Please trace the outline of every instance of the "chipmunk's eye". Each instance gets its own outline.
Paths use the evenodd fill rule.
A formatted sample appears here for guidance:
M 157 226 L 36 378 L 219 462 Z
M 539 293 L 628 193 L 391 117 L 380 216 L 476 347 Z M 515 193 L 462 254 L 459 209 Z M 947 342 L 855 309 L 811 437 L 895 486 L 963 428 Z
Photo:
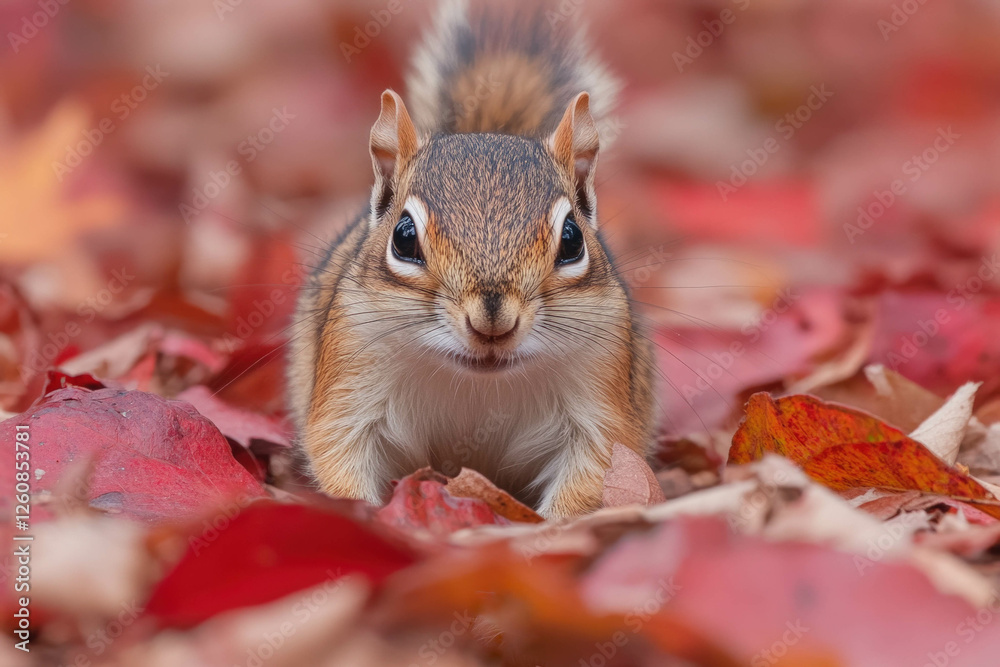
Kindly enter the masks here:
M 578 261 L 583 257 L 585 250 L 585 243 L 583 233 L 577 224 L 571 213 L 566 218 L 563 224 L 560 243 L 557 260 L 557 264 L 568 264 Z
M 423 258 L 420 251 L 416 226 L 409 213 L 404 211 L 393 232 L 392 245 L 392 252 L 397 259 L 414 263 L 423 263 Z

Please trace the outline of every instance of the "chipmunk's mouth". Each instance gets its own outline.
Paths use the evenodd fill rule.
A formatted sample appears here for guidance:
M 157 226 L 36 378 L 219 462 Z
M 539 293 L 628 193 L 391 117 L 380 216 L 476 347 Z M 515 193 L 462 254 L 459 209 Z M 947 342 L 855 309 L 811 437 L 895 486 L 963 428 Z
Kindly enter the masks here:
M 454 353 L 449 356 L 451 360 L 463 369 L 479 373 L 495 373 L 505 371 L 518 365 L 522 362 L 519 357 L 511 355 L 503 355 L 489 354 L 476 356 L 458 353 Z

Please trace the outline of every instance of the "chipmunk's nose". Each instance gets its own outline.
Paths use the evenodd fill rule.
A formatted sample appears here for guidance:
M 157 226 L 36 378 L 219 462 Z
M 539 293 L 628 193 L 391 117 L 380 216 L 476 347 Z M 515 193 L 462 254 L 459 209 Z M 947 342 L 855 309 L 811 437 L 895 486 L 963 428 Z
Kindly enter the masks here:
M 479 342 L 486 344 L 496 344 L 505 342 L 511 338 L 516 334 L 519 323 L 519 318 L 516 318 L 508 324 L 503 324 L 496 322 L 486 322 L 474 320 L 471 315 L 467 315 L 466 320 L 467 328 L 470 334 L 474 338 Z
M 481 299 L 477 299 L 467 311 L 466 318 L 466 326 L 469 333 L 476 341 L 485 344 L 501 344 L 514 337 L 517 331 L 520 321 L 517 309 L 510 304 L 499 294 L 491 292 L 483 295 Z

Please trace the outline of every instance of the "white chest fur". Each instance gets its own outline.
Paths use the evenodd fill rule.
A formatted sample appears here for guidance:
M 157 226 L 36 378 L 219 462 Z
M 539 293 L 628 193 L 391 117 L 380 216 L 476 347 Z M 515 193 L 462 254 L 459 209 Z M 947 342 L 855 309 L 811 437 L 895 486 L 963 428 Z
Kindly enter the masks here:
M 605 417 L 596 399 L 586 387 L 594 385 L 582 377 L 568 377 L 543 363 L 494 374 L 475 373 L 454 367 L 444 359 L 440 365 L 398 368 L 386 384 L 380 431 L 390 456 L 391 476 L 396 477 L 428 464 L 450 475 L 465 467 L 475 469 L 530 503 L 540 498 L 547 483 L 559 475 L 562 459 L 576 447 L 604 446 L 600 425 Z

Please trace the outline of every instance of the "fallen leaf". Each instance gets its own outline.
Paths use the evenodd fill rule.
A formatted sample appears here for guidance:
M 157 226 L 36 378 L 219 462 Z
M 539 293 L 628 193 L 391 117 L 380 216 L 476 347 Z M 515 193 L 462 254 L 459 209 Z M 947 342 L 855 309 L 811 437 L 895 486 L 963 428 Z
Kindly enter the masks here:
M 8 262 L 17 263 L 61 256 L 83 232 L 118 225 L 125 210 L 124 202 L 110 191 L 89 193 L 85 196 L 71 196 L 71 190 L 53 165 L 61 164 L 65 171 L 69 171 L 63 163 L 68 146 L 75 145 L 90 126 L 89 111 L 81 101 L 58 104 L 35 132 L 25 137 L 19 146 L 0 152 L 0 239 L 0 257 Z
M 106 386 L 102 381 L 97 379 L 92 375 L 88 373 L 77 375 L 70 375 L 58 370 L 51 369 L 47 372 L 46 381 L 42 394 L 43 396 L 50 393 L 55 390 L 70 387 L 79 387 L 92 390 L 105 388 Z
M 1000 398 L 994 398 L 986 403 L 976 411 L 975 415 L 980 422 L 986 425 L 991 425 L 1000 422 Z
M 458 476 L 448 480 L 445 488 L 453 497 L 478 499 L 486 502 L 497 515 L 514 522 L 531 523 L 540 523 L 545 520 L 530 508 L 521 503 L 506 492 L 496 487 L 488 478 L 473 470 L 463 467 Z
M 935 496 L 924 496 L 921 502 L 915 500 L 908 504 L 906 509 L 924 509 L 938 505 L 944 505 L 961 515 L 966 523 L 971 526 L 990 526 L 996 524 L 1000 520 L 969 503 L 949 498 L 943 498 Z M 991 492 L 995 492 L 987 486 Z
M 667 399 L 675 404 L 665 416 L 665 435 L 672 440 L 691 438 L 693 434 L 724 428 L 727 432 L 736 421 L 748 387 L 782 386 L 787 378 L 798 376 L 813 365 L 813 359 L 843 339 L 843 295 L 835 290 L 801 290 L 776 289 L 768 291 L 763 303 L 757 300 L 721 303 L 719 309 L 726 311 L 742 311 L 737 323 L 730 329 L 700 325 L 720 319 L 697 308 L 692 316 L 683 311 L 661 325 L 654 340 L 661 372 L 668 380 L 663 390 Z M 763 317 L 768 317 L 768 325 L 751 326 L 742 324 Z M 672 315 L 679 307 L 674 298 L 663 306 Z M 705 298 L 699 295 L 697 305 L 702 306 Z
M 666 499 L 672 499 L 680 497 L 689 493 L 695 489 L 689 473 L 680 468 L 671 468 L 656 473 L 656 479 Z
M 780 454 L 800 463 L 823 450 L 831 444 L 862 442 L 888 442 L 906 440 L 905 434 L 867 414 L 850 408 L 825 403 L 818 399 L 807 395 L 796 395 L 774 400 L 766 392 L 758 392 L 751 396 L 746 406 L 746 416 L 734 437 L 728 460 L 729 464 L 741 464 L 760 459 L 767 451 Z
M 912 440 L 894 441 L 832 444 L 801 463 L 809 475 L 834 489 L 842 489 L 867 486 L 895 490 L 914 490 L 971 500 L 993 500 L 993 496 L 974 480 L 945 464 L 919 443 Z
M 189 359 L 201 364 L 211 373 L 219 372 L 223 368 L 226 361 L 225 357 L 197 338 L 187 335 L 175 330 L 167 330 L 157 342 L 157 349 L 160 353 L 176 357 Z
M 994 335 L 1000 325 L 1000 296 L 985 291 L 974 298 L 962 298 L 962 307 L 956 307 L 947 291 L 889 291 L 881 294 L 878 299 L 880 314 L 871 359 L 882 363 L 932 391 L 949 394 L 967 381 L 984 381 L 984 396 L 992 396 L 997 392 L 1000 367 L 1000 337 Z M 925 335 L 933 344 L 922 344 Z
M 911 432 L 944 404 L 944 399 L 880 364 L 865 366 L 863 375 L 835 385 L 818 388 L 811 393 L 826 401 L 845 405 L 862 410 L 907 433 Z
M 204 532 L 189 536 L 189 549 L 182 559 L 157 585 L 146 606 L 146 614 L 156 619 L 160 626 L 190 627 L 226 611 L 275 601 L 297 591 L 330 582 L 351 574 L 363 575 L 376 587 L 393 573 L 415 562 L 416 557 L 409 549 L 342 515 L 312 507 L 261 502 L 250 506 L 231 519 L 225 516 L 219 529 L 213 520 Z
M 908 503 L 917 498 L 921 497 L 920 491 L 904 491 L 902 492 L 888 492 L 881 497 L 868 501 L 860 503 L 857 508 L 883 521 L 887 520 L 898 514 Z
M 963 531 L 937 532 L 929 532 L 921 533 L 915 536 L 916 542 L 926 547 L 950 552 L 961 556 L 967 559 L 974 559 L 983 556 L 986 551 L 993 549 L 1000 543 L 1000 523 L 995 522 L 988 526 L 973 526 Z
M 920 443 L 869 415 L 843 406 L 825 403 L 813 397 L 797 395 L 774 400 L 766 392 L 752 395 L 747 405 L 747 415 L 733 439 L 729 463 L 743 463 L 761 458 L 767 452 L 779 453 L 799 464 L 808 475 L 836 490 L 864 487 L 898 490 L 917 490 L 968 501 L 991 515 L 1000 515 L 997 499 L 978 482 L 947 465 Z
M 287 447 L 291 447 L 288 427 L 278 419 L 232 406 L 221 400 L 208 388 L 202 385 L 196 385 L 178 394 L 175 399 L 190 403 L 204 416 L 214 423 L 224 435 L 248 449 L 253 440 L 261 440 Z
M 630 611 L 651 603 L 694 624 L 696 628 L 723 636 L 742 664 L 767 664 L 772 645 L 789 651 L 793 648 L 846 665 L 924 665 L 928 657 L 956 640 L 955 628 L 976 615 L 976 609 L 964 600 L 938 591 L 922 573 L 907 563 L 888 563 L 811 544 L 779 542 L 732 534 L 720 519 L 684 518 L 665 523 L 649 533 L 624 540 L 600 558 L 587 573 L 582 584 L 583 597 L 595 611 Z M 1000 648 L 1000 628 L 990 627 L 963 646 L 960 664 L 974 666 L 991 664 Z
M 661 439 L 657 444 L 655 452 L 655 466 L 658 471 L 665 468 L 682 470 L 692 475 L 702 472 L 708 471 L 713 473 L 721 468 L 724 461 L 723 457 L 718 454 L 713 447 L 715 443 L 710 434 L 703 437 L 699 433 L 697 436 L 679 439 Z M 724 437 L 727 441 L 731 439 L 731 434 Z M 728 447 L 728 442 L 723 443 Z
M 976 605 L 983 603 L 984 580 L 959 562 L 950 563 L 924 556 L 916 559 L 911 537 L 918 531 L 929 529 L 929 519 L 923 511 L 905 512 L 901 506 L 892 521 L 882 522 L 862 511 L 830 490 L 813 481 L 787 458 L 769 454 L 759 462 L 726 470 L 727 483 L 709 492 L 696 493 L 678 501 L 668 502 L 646 510 L 644 516 L 662 518 L 713 514 L 725 519 L 730 528 L 747 535 L 758 535 L 770 540 L 802 542 L 834 547 L 869 559 L 884 560 L 907 560 L 926 573 L 943 590 L 962 595 Z M 728 505 L 717 502 L 727 490 L 730 498 Z M 921 496 L 916 491 L 911 493 L 906 495 L 912 498 Z M 715 507 L 715 512 L 704 512 L 705 507 Z
M 973 413 L 975 394 L 981 383 L 965 383 L 953 394 L 942 407 L 932 414 L 911 433 L 910 437 L 924 445 L 946 463 L 953 466 L 956 462 L 960 446 L 965 436 L 966 430 Z
M 395 483 L 391 500 L 377 512 L 377 519 L 382 523 L 405 531 L 431 535 L 437 537 L 445 537 L 454 531 L 475 526 L 494 524 L 506 525 L 510 521 L 496 513 L 488 502 L 480 498 L 454 497 L 446 489 L 448 478 L 425 467 Z
M 34 529 L 31 565 L 33 579 L 31 583 L 32 601 L 50 612 L 111 619 L 125 608 L 133 612 L 132 621 L 138 614 L 157 570 L 143 546 L 144 532 L 141 526 L 130 522 L 117 521 L 101 516 L 87 516 L 78 514 L 38 525 Z
M 0 436 L 13 443 L 16 426 L 29 426 L 32 468 L 46 472 L 32 483 L 32 494 L 53 490 L 66 468 L 76 461 L 93 455 L 97 458 L 87 494 L 92 507 L 144 521 L 183 519 L 225 501 L 264 497 L 264 488 L 233 459 L 228 443 L 211 423 L 186 404 L 142 392 L 107 389 L 90 390 L 74 387 L 54 391 L 25 413 L 0 424 Z M 11 461 L 0 474 L 12 489 L 14 468 Z M 0 503 L 12 501 L 8 495 Z M 7 454 L 13 461 L 13 448 Z
M 228 360 L 226 366 L 205 383 L 221 400 L 240 407 L 267 413 L 274 413 L 284 408 L 284 397 L 276 388 L 281 387 L 284 380 L 281 362 L 285 348 L 285 341 L 275 340 L 268 343 L 249 343 L 235 350 Z
M 612 450 L 611 467 L 606 471 L 604 479 L 603 500 L 604 507 L 614 507 L 631 504 L 650 505 L 665 501 L 665 497 L 654 473 L 644 458 L 620 443 L 615 443 Z
M 205 621 L 196 632 L 172 632 L 155 635 L 150 642 L 126 647 L 120 659 L 124 666 L 169 667 L 173 665 L 244 664 L 250 667 L 266 662 L 257 656 L 265 654 L 268 667 L 295 667 L 299 665 L 331 665 L 330 657 L 347 648 L 357 649 L 356 643 L 364 636 L 358 622 L 361 613 L 370 596 L 370 590 L 363 578 L 345 577 L 292 593 L 277 600 L 248 608 L 233 610 Z
M 391 581 L 382 600 L 385 616 L 397 627 L 410 627 L 414 624 L 480 614 L 496 623 L 495 633 L 505 638 L 499 649 L 512 658 L 502 664 L 531 665 L 569 665 L 592 654 L 599 656 L 598 647 L 619 632 L 627 641 L 618 645 L 623 664 L 636 664 L 648 644 L 656 650 L 654 664 L 671 664 L 663 660 L 669 656 L 684 659 L 682 663 L 704 667 L 734 667 L 738 664 L 722 646 L 715 644 L 707 631 L 693 631 L 682 616 L 669 613 L 654 596 L 671 592 L 668 584 L 662 583 L 648 590 L 644 599 L 656 602 L 652 607 L 628 608 L 608 613 L 585 604 L 572 573 L 574 563 L 565 559 L 540 557 L 527 563 L 521 555 L 502 544 L 492 544 L 453 552 L 415 567 L 406 578 L 399 577 Z M 585 656 L 570 661 L 565 656 Z M 628 641 L 631 636 L 644 641 Z
M 869 357 L 874 328 L 871 316 L 867 313 L 865 318 L 855 318 L 843 334 L 844 343 L 816 356 L 815 366 L 804 376 L 786 384 L 786 392 L 791 393 L 810 393 L 819 388 L 840 382 L 855 375 Z
M 994 423 L 984 427 L 975 417 L 970 423 L 966 434 L 966 438 L 961 447 L 958 457 L 958 461 L 981 475 L 988 475 L 1000 470 L 1000 423 Z
M 154 324 L 145 324 L 117 337 L 98 347 L 78 355 L 60 364 L 60 371 L 70 375 L 90 374 L 101 378 L 116 379 L 123 376 L 135 366 L 163 334 L 163 328 Z

